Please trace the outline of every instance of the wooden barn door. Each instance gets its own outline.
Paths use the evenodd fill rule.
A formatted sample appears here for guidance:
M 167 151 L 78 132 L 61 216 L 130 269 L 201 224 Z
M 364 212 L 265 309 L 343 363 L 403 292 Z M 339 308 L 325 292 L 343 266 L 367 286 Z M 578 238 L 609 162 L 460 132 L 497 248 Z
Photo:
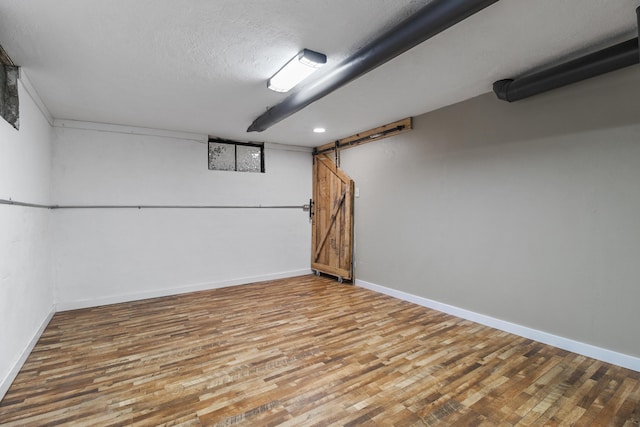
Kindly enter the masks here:
M 313 270 L 317 273 L 321 272 L 336 276 L 341 283 L 343 279 L 353 280 L 353 226 L 354 184 L 353 180 L 337 167 L 334 161 L 328 156 L 322 154 L 314 157 L 312 235 L 312 256 L 311 265 Z

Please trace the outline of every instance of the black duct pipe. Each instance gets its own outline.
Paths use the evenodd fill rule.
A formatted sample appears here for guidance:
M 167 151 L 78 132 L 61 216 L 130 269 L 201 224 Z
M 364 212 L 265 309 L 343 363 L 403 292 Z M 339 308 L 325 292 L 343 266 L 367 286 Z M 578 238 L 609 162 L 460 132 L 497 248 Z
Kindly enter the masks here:
M 331 71 L 316 81 L 293 93 L 286 98 L 279 104 L 269 109 L 255 120 L 246 132 L 260 132 L 265 130 L 288 117 L 312 103 L 428 39 L 494 3 L 499 0 L 433 0 L 415 14 L 391 29 L 339 64 Z
M 638 38 L 635 38 L 573 60 L 518 79 L 505 79 L 494 82 L 493 90 L 499 99 L 512 102 L 567 85 L 639 63 L 640 59 L 640 54 L 638 46 Z

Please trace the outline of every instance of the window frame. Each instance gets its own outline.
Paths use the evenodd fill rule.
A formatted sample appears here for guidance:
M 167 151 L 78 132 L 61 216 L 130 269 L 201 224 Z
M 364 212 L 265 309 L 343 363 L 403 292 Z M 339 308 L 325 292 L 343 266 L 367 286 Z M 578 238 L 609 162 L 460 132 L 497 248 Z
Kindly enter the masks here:
M 228 140 L 220 138 L 209 138 L 207 145 L 207 162 L 208 170 L 220 171 L 258 173 L 265 173 L 264 143 L 248 142 L 243 142 Z M 234 170 L 227 170 L 211 168 L 210 155 L 212 143 L 232 145 L 234 146 Z M 238 158 L 237 147 L 240 146 L 260 148 L 260 171 L 238 171 Z

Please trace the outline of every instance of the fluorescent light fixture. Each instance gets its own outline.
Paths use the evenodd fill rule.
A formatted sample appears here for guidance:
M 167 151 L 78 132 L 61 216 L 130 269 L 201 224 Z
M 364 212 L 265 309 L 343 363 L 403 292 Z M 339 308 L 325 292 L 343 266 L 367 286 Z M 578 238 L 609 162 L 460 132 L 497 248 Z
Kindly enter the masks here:
M 326 63 L 326 55 L 313 51 L 307 49 L 303 49 L 283 67 L 270 78 L 267 84 L 268 88 L 277 92 L 287 92 L 311 74 L 320 67 Z
M 313 129 L 313 132 L 316 133 L 322 133 L 326 132 L 326 129 L 322 127 L 317 127 Z

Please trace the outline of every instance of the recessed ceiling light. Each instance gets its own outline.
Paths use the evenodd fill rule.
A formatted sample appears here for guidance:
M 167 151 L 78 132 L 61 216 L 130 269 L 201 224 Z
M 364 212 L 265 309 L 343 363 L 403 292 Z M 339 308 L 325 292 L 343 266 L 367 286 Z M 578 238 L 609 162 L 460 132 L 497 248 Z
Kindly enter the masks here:
M 313 129 L 313 132 L 316 133 L 322 133 L 326 132 L 326 129 L 322 127 L 317 127 Z

